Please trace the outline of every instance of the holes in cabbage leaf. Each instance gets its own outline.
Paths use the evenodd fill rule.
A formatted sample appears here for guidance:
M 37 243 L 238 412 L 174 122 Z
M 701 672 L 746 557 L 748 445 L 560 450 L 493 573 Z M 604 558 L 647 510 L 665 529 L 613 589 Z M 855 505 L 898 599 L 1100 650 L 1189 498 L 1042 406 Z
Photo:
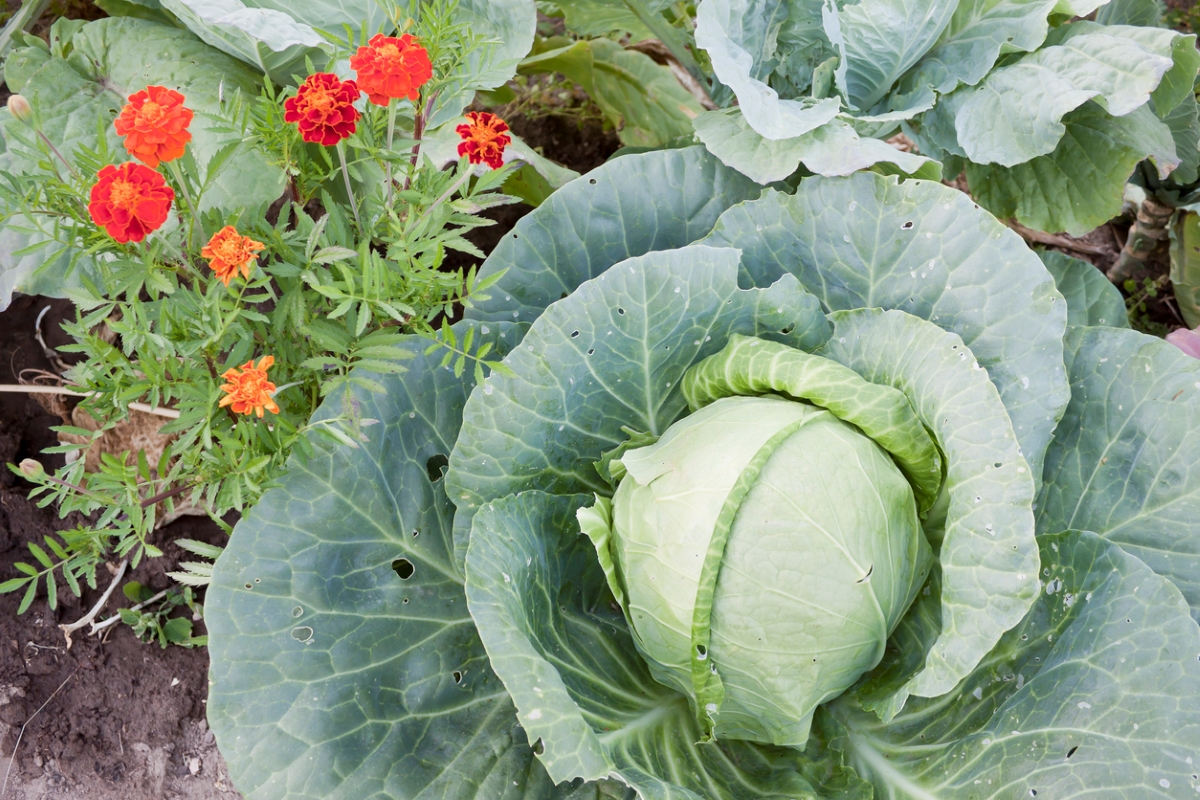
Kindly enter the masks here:
M 914 221 L 905 221 L 901 226 L 901 230 L 911 230 L 914 226 Z
M 575 330 L 570 334 L 571 338 L 576 338 L 580 335 L 580 331 L 579 330 Z
M 587 352 L 587 355 L 592 355 L 596 352 L 594 348 L 590 348 Z
M 534 744 L 532 749 L 535 754 L 540 756 L 540 755 L 544 754 L 544 746 L 543 742 L 541 738 L 538 738 Z
M 435 483 L 443 477 L 443 472 L 448 466 L 448 457 L 444 454 L 435 454 L 428 459 L 426 463 L 427 473 L 430 481 Z
M 292 638 L 302 643 L 308 643 L 312 641 L 314 632 L 312 628 L 308 626 L 299 626 L 292 629 L 291 634 Z
M 592 185 L 596 185 L 598 181 L 594 178 L 590 178 L 589 180 L 589 184 Z
M 407 580 L 411 578 L 415 572 L 415 567 L 413 563 L 406 558 L 398 558 L 392 562 L 391 567 L 401 580 Z
M 1078 746 L 1074 746 L 1067 752 L 1066 757 L 1068 759 L 1072 757 L 1079 748 Z
M 781 334 L 786 335 L 791 333 L 796 329 L 796 324 L 793 322 L 787 325 L 782 329 L 780 331 Z
M 618 307 L 617 312 L 618 310 L 618 314 L 624 316 L 626 312 L 624 308 L 620 307 Z
M 697 656 L 699 660 L 705 660 L 707 657 L 707 648 L 701 644 L 696 645 L 696 650 Z
M 455 670 L 452 674 L 455 684 L 461 684 L 463 675 L 461 671 Z
M 867 580 L 871 575 L 873 571 L 873 564 L 871 564 L 868 569 L 867 573 L 855 583 L 861 584 Z

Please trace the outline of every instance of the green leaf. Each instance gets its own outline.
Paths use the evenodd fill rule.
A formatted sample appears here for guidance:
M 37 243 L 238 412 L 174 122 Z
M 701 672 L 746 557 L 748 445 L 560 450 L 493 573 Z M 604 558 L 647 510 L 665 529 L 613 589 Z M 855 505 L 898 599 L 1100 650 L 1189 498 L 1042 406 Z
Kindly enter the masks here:
M 215 559 L 219 557 L 223 551 L 222 547 L 191 539 L 186 538 L 174 539 L 174 544 L 184 550 L 209 559 Z
M 1100 269 L 1085 261 L 1052 250 L 1041 250 L 1036 252 L 1056 282 L 1056 287 L 1067 302 L 1067 325 L 1101 325 L 1120 328 L 1129 327 L 1125 303 L 1120 291 L 1108 280 Z
M 30 606 L 35 597 L 38 583 L 37 579 L 30 581 L 28 588 L 22 598 L 17 610 L 17 614 L 23 614 Z
M 658 65 L 648 55 L 626 49 L 608 39 L 576 41 L 567 46 L 525 58 L 519 71 L 524 74 L 561 73 L 583 86 L 604 112 L 617 131 L 623 145 L 659 147 L 678 137 L 691 134 L 693 120 L 704 108 L 677 80 L 669 67 Z
M 503 277 L 489 290 L 490 299 L 478 302 L 465 313 L 469 319 L 533 321 L 550 304 L 623 259 L 651 251 L 683 246 L 709 233 L 719 214 L 730 206 L 758 195 L 762 188 L 722 164 L 699 146 L 624 156 L 607 163 L 555 192 L 547 201 L 525 217 L 500 242 L 479 270 L 480 281 L 504 271 Z
M 79 289 L 82 285 L 81 278 L 93 276 L 93 261 L 78 248 L 67 246 L 57 240 L 53 226 L 34 221 L 25 215 L 15 211 L 0 221 L 0 312 L 7 308 L 15 292 L 53 297 L 66 297 L 72 289 Z M 11 119 L 6 111 L 0 111 L 0 129 Z M 43 243 L 44 247 L 32 250 L 34 245 Z
M 659 435 L 686 410 L 680 385 L 684 372 L 694 363 L 721 349 L 733 332 L 768 338 L 810 351 L 824 342 L 829 329 L 815 298 L 801 290 L 793 277 L 785 276 L 769 288 L 744 290 L 737 287 L 738 252 L 695 245 L 629 259 L 580 287 L 567 298 L 550 306 L 504 361 L 514 375 L 489 377 L 468 401 L 447 477 L 447 493 L 459 508 L 455 520 L 455 542 L 465 555 L 471 515 L 484 503 L 531 487 L 553 493 L 612 492 L 608 482 L 598 474 L 593 463 L 625 440 L 624 427 Z
M 815 64 L 836 53 L 823 30 L 820 7 L 817 3 L 789 3 L 782 0 L 705 0 L 697 6 L 695 36 L 697 45 L 708 53 L 716 77 L 736 94 L 739 106 L 752 128 L 765 138 L 777 140 L 799 136 L 826 124 L 838 114 L 842 102 L 836 97 L 817 99 L 807 97 L 781 98 L 778 92 L 767 84 L 772 69 L 766 65 L 775 60 L 777 40 L 785 23 L 789 30 L 783 40 L 797 48 L 794 59 Z
M 1133 37 L 1124 35 L 1126 28 L 1091 25 L 1069 27 L 1078 34 L 1062 38 L 1061 44 L 1045 47 L 989 74 L 978 86 L 961 90 L 967 97 L 959 106 L 956 117 L 957 138 L 970 161 L 981 164 L 995 163 L 1010 167 L 1053 152 L 1067 130 L 1062 121 L 1064 115 L 1093 99 L 1114 117 L 1121 117 L 1146 104 L 1166 73 L 1173 68 L 1172 47 L 1176 33 L 1157 29 L 1129 29 L 1152 34 Z M 1173 96 L 1174 104 L 1161 107 L 1164 114 L 1183 98 Z
M 144 20 L 126 17 L 104 19 L 85 25 L 73 38 L 74 51 L 70 60 L 52 59 L 30 76 L 23 90 L 42 118 L 44 134 L 69 158 L 78 146 L 97 147 L 97 122 L 114 118 L 128 96 L 152 83 L 182 91 L 196 116 L 189 129 L 194 137 L 188 148 L 203 173 L 207 163 L 231 141 L 232 134 L 217 130 L 225 123 L 206 115 L 219 115 L 219 96 L 237 91 L 257 96 L 258 79 L 250 70 L 185 31 Z M 272 202 L 283 192 L 283 171 L 269 163 L 266 154 L 247 146 L 231 159 L 200 202 L 201 208 L 242 209 Z M 10 135 L 11 171 L 36 175 L 39 155 L 13 142 Z M 108 145 L 124 156 L 116 131 L 107 124 Z M 3 122 L 5 133 L 20 122 L 10 118 Z
M 358 3 L 362 15 L 312 14 L 312 10 L 319 7 L 315 2 L 283 4 L 284 8 L 259 7 L 236 0 L 162 0 L 164 7 L 170 11 L 194 34 L 212 46 L 247 63 L 268 75 L 277 86 L 293 84 L 292 75 L 306 75 L 305 58 L 310 59 L 319 70 L 327 66 L 332 48 L 312 26 L 335 31 L 345 22 L 357 28 L 365 21 L 377 30 L 383 20 L 375 3 Z
M 864 308 L 896 308 L 930 321 L 961 336 L 999 391 L 1035 480 L 1054 427 L 1069 397 L 1061 362 L 1066 309 L 1045 269 L 1020 238 L 976 206 L 962 193 L 936 183 L 898 180 L 864 172 L 845 179 L 814 178 L 802 181 L 794 197 L 770 192 L 760 199 L 727 210 L 703 244 L 742 249 L 741 285 L 767 286 L 788 271 L 830 311 Z
M 463 25 L 471 34 L 485 38 L 488 42 L 470 53 L 464 65 L 437 99 L 428 124 L 429 129 L 435 128 L 461 115 L 474 98 L 475 90 L 499 87 L 513 77 L 519 63 L 529 52 L 534 40 L 537 21 L 536 5 L 528 0 L 459 0 L 455 6 L 454 21 Z M 284 4 L 288 0 L 273 0 Z
M 1200 499 L 1200 362 L 1159 339 L 1132 331 L 1103 328 L 1071 328 L 1066 339 L 1067 369 L 1073 395 L 1047 455 L 1045 481 L 1038 503 L 1038 531 L 1048 533 L 1065 529 L 1091 530 L 1120 546 L 1178 585 L 1200 621 L 1200 554 L 1195 545 L 1196 504 Z
M 1147 105 L 1123 117 L 1113 117 L 1091 101 L 1062 118 L 1065 131 L 1054 152 L 1011 167 L 967 163 L 967 179 L 978 202 L 999 217 L 1014 217 L 1027 227 L 1050 232 L 1065 231 L 1078 237 L 1121 213 L 1124 187 L 1135 166 L 1147 156 L 1154 159 L 1163 178 L 1179 161 L 1169 128 L 1156 118 Z
M 758 183 L 765 184 L 786 179 L 803 163 L 808 170 L 820 175 L 843 176 L 880 163 L 892 164 L 901 171 L 912 175 L 931 162 L 925 157 L 901 151 L 877 139 L 859 136 L 850 123 L 838 118 L 801 136 L 779 140 L 765 139 L 751 127 L 741 111 L 735 108 L 703 113 L 694 120 L 696 134 L 710 151 L 726 165 L 737 170 Z
M 1173 293 L 1180 312 L 1189 327 L 1200 327 L 1200 216 L 1193 210 L 1180 210 L 1176 214 L 1170 230 L 1170 277 Z
M 1037 561 L 1032 504 L 1035 493 L 1033 479 L 996 390 L 961 337 L 904 312 L 862 309 L 833 313 L 834 333 L 820 353 L 850 367 L 871 382 L 893 386 L 903 392 L 926 427 L 933 433 L 945 457 L 946 520 L 941 524 L 931 516 L 924 526 L 938 557 L 941 585 L 940 633 L 930 641 L 922 670 L 897 689 L 895 675 L 888 674 L 872 688 L 872 705 L 887 717 L 899 711 L 908 696 L 936 697 L 950 690 L 979 663 L 1003 633 L 1022 618 L 1037 594 Z M 890 673 L 889 661 L 922 652 L 915 642 L 900 641 L 899 654 L 887 654 L 881 672 Z M 932 593 L 918 597 L 915 613 L 922 614 L 921 605 L 940 601 Z
M 1200 690 L 1200 632 L 1177 589 L 1130 555 L 1090 533 L 1060 533 L 1040 537 L 1043 590 L 1022 623 L 1005 634 L 989 657 L 950 694 L 932 701 L 915 701 L 888 725 L 858 709 L 850 694 L 833 704 L 825 719 L 832 747 L 843 750 L 850 764 L 875 786 L 876 796 L 905 800 L 956 797 L 998 800 L 1012 798 L 1060 798 L 1091 795 L 1132 800 L 1153 797 L 1186 797 L 1194 793 L 1196 766 L 1186 761 L 1200 746 L 1200 712 L 1191 700 Z
M 550 496 L 541 492 L 526 492 L 485 505 L 475 517 L 467 563 L 467 601 L 494 668 L 510 692 L 527 735 L 544 743 L 539 758 L 554 782 L 613 777 L 636 789 L 643 800 L 752 800 L 756 798 L 812 797 L 813 787 L 800 771 L 806 764 L 798 752 L 730 740 L 697 744 L 702 736 L 685 697 L 654 681 L 636 650 L 622 613 L 615 607 L 589 540 L 579 535 L 574 511 L 592 501 L 589 495 Z
M 665 8 L 670 6 L 670 0 L 633 0 L 632 4 L 624 0 L 556 0 L 556 4 L 563 13 L 566 28 L 580 37 L 608 36 L 617 31 L 630 32 L 632 42 L 655 37 L 634 10 L 639 4 L 649 13 L 660 13 Z
M 450 503 L 439 480 L 430 482 L 431 467 L 451 451 L 469 384 L 418 355 L 426 341 L 415 337 L 405 340 L 416 356 L 405 378 L 384 377 L 387 393 L 353 392 L 353 401 L 360 414 L 383 422 L 365 429 L 368 439 L 355 449 L 310 438 L 314 453 L 305 461 L 291 459 L 289 473 L 239 522 L 214 571 L 205 606 L 212 662 L 208 717 L 236 784 L 248 797 L 375 798 L 401 800 L 435 796 L 456 800 L 538 800 L 562 797 L 533 758 L 506 692 L 492 673 L 466 607 L 462 575 L 453 556 Z M 313 423 L 349 412 L 339 391 L 316 412 Z M 511 345 L 518 331 L 507 326 L 486 338 Z
M 843 63 L 845 94 L 853 107 L 868 111 L 887 95 L 899 78 L 931 49 L 949 25 L 958 5 L 958 0 L 861 0 L 857 3 L 829 8 L 828 15 L 837 19 L 837 27 L 844 45 Z M 827 20 L 826 27 L 827 33 L 831 23 Z
M 1002 50 L 1032 51 L 1044 42 L 1048 31 L 1047 17 L 1053 9 L 1056 0 L 1036 0 L 1030 3 L 1019 0 L 967 0 L 958 3 L 950 23 L 936 44 L 921 60 L 902 84 L 910 91 L 918 86 L 931 85 L 939 94 L 953 91 L 959 84 L 976 85 L 994 66 Z

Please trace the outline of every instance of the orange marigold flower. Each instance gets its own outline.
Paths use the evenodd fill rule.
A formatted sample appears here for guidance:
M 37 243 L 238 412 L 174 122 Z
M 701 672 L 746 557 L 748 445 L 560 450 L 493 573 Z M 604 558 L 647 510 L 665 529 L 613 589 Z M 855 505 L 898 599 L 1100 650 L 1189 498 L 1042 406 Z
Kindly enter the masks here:
M 227 382 L 219 388 L 228 394 L 218 402 L 220 407 L 230 406 L 233 412 L 240 414 L 256 413 L 259 418 L 264 417 L 264 409 L 279 414 L 279 408 L 271 396 L 277 387 L 267 379 L 267 369 L 273 365 L 275 359 L 270 355 L 262 357 L 256 367 L 252 358 L 240 368 L 232 368 L 223 373 L 222 378 Z
M 354 133 L 360 113 L 353 106 L 360 93 L 355 81 L 341 81 L 334 73 L 316 73 L 309 76 L 299 88 L 295 96 L 285 101 L 285 121 L 296 123 L 304 141 L 331 146 Z
M 366 47 L 359 47 L 355 55 L 350 58 L 350 66 L 356 73 L 358 87 L 368 94 L 370 102 L 382 106 L 388 105 L 390 99 L 406 98 L 415 101 L 420 87 L 432 77 L 432 66 L 427 52 L 411 34 L 405 34 L 398 38 L 375 34 Z
M 471 164 L 487 163 L 491 168 L 496 169 L 502 167 L 504 150 L 511 142 L 511 137 L 506 133 L 509 129 L 505 122 L 490 112 L 469 112 L 465 115 L 469 123 L 457 126 L 456 131 L 463 140 L 458 146 L 457 152 L 460 157 L 466 156 Z
M 119 243 L 140 242 L 150 233 L 162 226 L 166 220 L 175 194 L 159 173 L 143 165 L 132 162 L 126 162 L 118 166 L 108 165 L 100 170 L 97 183 L 91 188 L 88 209 L 95 224 L 102 227 Z
M 130 155 L 151 167 L 157 167 L 159 163 L 171 161 L 183 155 L 186 145 L 193 138 L 187 128 L 193 118 L 193 112 L 182 105 L 185 99 L 181 93 L 161 86 L 149 86 L 144 90 L 131 95 L 114 123 L 117 133 L 124 137 L 124 146 Z
M 264 244 L 242 235 L 232 226 L 227 225 L 212 236 L 209 241 L 201 250 L 201 256 L 209 260 L 211 268 L 220 280 L 227 286 L 232 278 L 241 270 L 242 277 L 248 279 L 258 252 L 264 249 Z

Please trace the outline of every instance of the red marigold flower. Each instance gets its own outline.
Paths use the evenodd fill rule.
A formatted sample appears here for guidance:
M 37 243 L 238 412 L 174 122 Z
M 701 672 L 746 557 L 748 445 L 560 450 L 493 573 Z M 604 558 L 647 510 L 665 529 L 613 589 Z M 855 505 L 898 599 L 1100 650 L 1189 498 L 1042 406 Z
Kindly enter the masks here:
M 209 260 L 211 268 L 220 280 L 227 286 L 231 280 L 240 270 L 243 278 L 249 279 L 252 265 L 256 258 L 258 252 L 264 249 L 265 245 L 239 233 L 235 227 L 227 225 L 212 236 L 209 241 L 201 250 L 201 256 Z
M 496 169 L 502 167 L 504 150 L 511 142 L 511 137 L 506 133 L 509 129 L 505 122 L 490 112 L 469 112 L 465 115 L 469 123 L 457 126 L 456 131 L 463 140 L 458 146 L 457 152 L 460 157 L 467 156 L 471 164 L 487 163 L 491 168 Z
M 157 167 L 159 163 L 171 161 L 183 155 L 186 145 L 192 138 L 187 128 L 193 118 L 193 112 L 182 105 L 185 99 L 181 93 L 161 86 L 149 86 L 144 90 L 131 95 L 114 123 L 117 133 L 124 137 L 124 146 L 130 155 L 151 167 Z
M 143 165 L 132 162 L 126 162 L 118 166 L 107 165 L 98 173 L 98 181 L 91 189 L 88 209 L 95 224 L 102 227 L 119 243 L 140 242 L 150 233 L 162 226 L 166 220 L 175 194 L 159 173 Z
M 334 73 L 316 73 L 309 76 L 299 88 L 295 96 L 285 101 L 285 121 L 297 123 L 304 141 L 332 146 L 355 132 L 359 113 L 352 104 L 359 98 L 359 90 L 355 81 L 341 81 Z
M 279 414 L 279 408 L 271 396 L 276 388 L 275 384 L 267 380 L 267 370 L 275 363 L 272 355 L 262 357 L 256 367 L 252 358 L 240 368 L 232 368 L 223 373 L 222 378 L 227 382 L 219 388 L 228 394 L 218 402 L 220 407 L 231 406 L 232 411 L 238 414 L 249 414 L 253 412 L 261 419 L 264 415 L 264 409 Z
M 368 94 L 370 102 L 382 106 L 388 105 L 390 99 L 406 98 L 415 101 L 420 87 L 432 77 L 432 66 L 427 52 L 411 34 L 405 34 L 398 38 L 376 34 L 365 47 L 359 47 L 355 55 L 350 58 L 350 66 L 356 73 L 358 87 Z

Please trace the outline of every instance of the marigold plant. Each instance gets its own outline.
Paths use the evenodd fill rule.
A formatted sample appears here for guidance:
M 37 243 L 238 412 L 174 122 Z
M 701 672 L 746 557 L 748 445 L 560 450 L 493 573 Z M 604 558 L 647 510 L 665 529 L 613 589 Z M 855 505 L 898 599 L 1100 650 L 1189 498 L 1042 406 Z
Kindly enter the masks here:
M 418 97 L 419 88 L 432 78 L 432 66 L 427 52 L 411 34 L 405 34 L 397 38 L 377 34 L 369 40 L 368 46 L 359 47 L 355 55 L 350 58 L 350 66 L 356 72 L 358 88 L 367 93 L 370 102 L 384 107 L 393 99 L 407 99 L 415 101 Z
M 131 161 L 118 166 L 108 165 L 99 170 L 97 183 L 91 187 L 88 209 L 95 224 L 102 227 L 119 243 L 139 242 L 166 222 L 170 208 L 175 196 L 173 189 L 167 185 L 162 175 L 146 166 Z
M 211 237 L 209 241 L 201 250 L 201 256 L 209 261 L 209 265 L 218 278 L 226 285 L 240 271 L 243 277 L 249 279 L 253 263 L 258 253 L 264 249 L 265 245 L 247 236 L 241 235 L 234 226 L 227 225 Z
M 507 124 L 497 116 L 489 112 L 473 112 L 466 113 L 467 123 L 457 126 L 456 131 L 463 140 L 458 146 L 458 155 L 467 157 L 471 164 L 487 163 L 493 170 L 502 167 L 505 148 L 511 143 Z
M 130 155 L 152 168 L 158 167 L 161 162 L 169 162 L 181 157 L 192 137 L 188 127 L 193 118 L 193 111 L 183 105 L 185 98 L 183 94 L 162 86 L 149 86 L 129 97 L 128 102 L 113 123 L 117 133 L 124 138 L 124 146 Z
M 219 402 L 220 407 L 230 407 L 235 414 L 255 414 L 261 419 L 264 415 L 264 409 L 278 415 L 280 409 L 272 397 L 277 385 L 267 379 L 267 371 L 274 363 L 274 357 L 269 355 L 261 358 L 256 366 L 252 359 L 239 368 L 232 368 L 223 373 L 222 377 L 226 382 L 219 388 L 227 394 Z
M 299 88 L 295 96 L 287 99 L 284 104 L 285 111 L 284 120 L 297 125 L 304 141 L 329 146 L 334 145 L 354 133 L 361 113 L 352 105 L 359 98 L 359 89 L 355 81 L 341 81 L 334 73 L 316 73 L 309 76 Z

